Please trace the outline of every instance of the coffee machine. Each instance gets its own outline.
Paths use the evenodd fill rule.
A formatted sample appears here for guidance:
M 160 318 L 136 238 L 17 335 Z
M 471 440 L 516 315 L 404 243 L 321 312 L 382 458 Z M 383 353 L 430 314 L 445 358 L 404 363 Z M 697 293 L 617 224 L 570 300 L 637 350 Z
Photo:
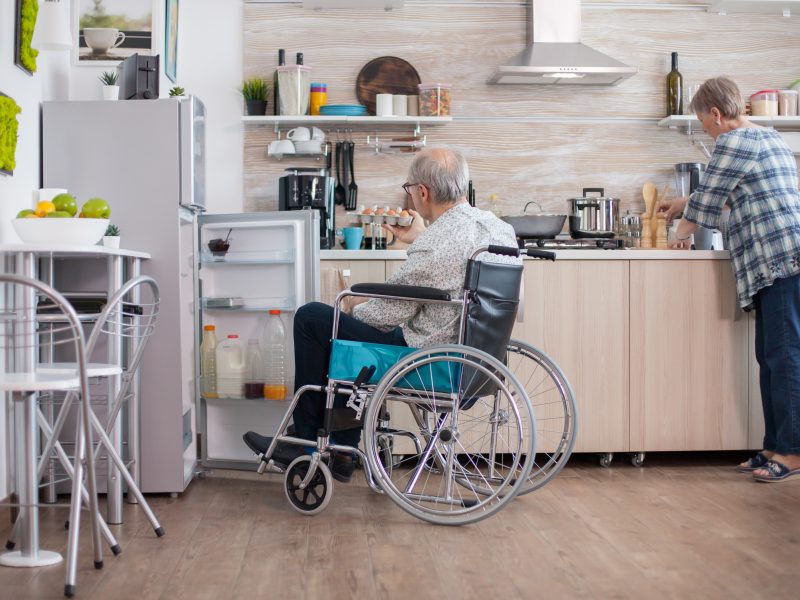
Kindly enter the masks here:
M 320 211 L 320 249 L 333 249 L 335 244 L 335 217 L 334 196 L 335 180 L 330 176 L 327 168 L 290 167 L 285 170 L 286 174 L 279 178 L 279 210 L 296 210 L 311 209 Z

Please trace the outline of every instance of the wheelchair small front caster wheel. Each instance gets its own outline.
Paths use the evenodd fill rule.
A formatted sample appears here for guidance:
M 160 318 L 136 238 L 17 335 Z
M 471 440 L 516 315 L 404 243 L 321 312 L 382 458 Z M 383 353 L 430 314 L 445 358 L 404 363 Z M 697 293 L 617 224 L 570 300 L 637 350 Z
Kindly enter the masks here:
M 294 460 L 287 469 L 284 481 L 284 487 L 287 498 L 294 509 L 306 515 L 314 515 L 324 510 L 330 501 L 333 491 L 333 480 L 328 466 L 322 462 L 318 463 L 315 473 L 305 488 L 300 487 L 308 472 L 311 463 L 312 457 L 308 455 L 303 455 Z
M 639 468 L 643 467 L 644 462 L 645 458 L 645 454 L 643 451 L 639 453 L 634 453 L 631 457 L 631 462 L 632 466 Z
M 599 465 L 604 468 L 609 468 L 613 460 L 613 453 L 606 453 L 600 455 L 599 460 Z

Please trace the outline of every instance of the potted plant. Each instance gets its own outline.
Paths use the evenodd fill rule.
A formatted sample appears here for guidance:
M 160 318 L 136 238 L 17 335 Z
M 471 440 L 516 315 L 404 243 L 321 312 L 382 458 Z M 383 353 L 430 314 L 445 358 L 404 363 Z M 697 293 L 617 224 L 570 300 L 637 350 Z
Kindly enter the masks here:
M 260 116 L 266 114 L 267 98 L 269 91 L 269 84 L 263 78 L 255 77 L 244 81 L 241 90 L 243 96 L 247 107 L 247 114 L 251 116 Z
M 117 85 L 118 77 L 118 73 L 111 71 L 105 71 L 98 77 L 103 84 L 103 100 L 118 100 L 119 94 L 119 86 Z
M 185 89 L 179 86 L 175 86 L 170 89 L 169 93 L 169 97 L 181 97 L 185 96 Z
M 118 227 L 112 224 L 109 224 L 105 233 L 103 237 L 103 245 L 106 247 L 119 248 L 120 244 L 120 232 Z

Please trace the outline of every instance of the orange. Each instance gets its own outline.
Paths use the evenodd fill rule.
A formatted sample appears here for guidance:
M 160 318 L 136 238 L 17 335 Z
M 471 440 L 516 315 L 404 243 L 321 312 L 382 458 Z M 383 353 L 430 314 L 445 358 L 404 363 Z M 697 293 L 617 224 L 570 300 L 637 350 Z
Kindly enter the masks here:
M 47 214 L 56 211 L 55 203 L 48 201 L 40 201 L 37 205 L 35 210 L 36 216 L 43 217 Z

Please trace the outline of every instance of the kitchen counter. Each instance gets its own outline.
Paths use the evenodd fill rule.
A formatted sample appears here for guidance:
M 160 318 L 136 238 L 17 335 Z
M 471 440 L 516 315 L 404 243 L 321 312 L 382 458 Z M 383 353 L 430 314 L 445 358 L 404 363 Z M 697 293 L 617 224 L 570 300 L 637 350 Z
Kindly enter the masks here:
M 731 257 L 729 251 L 705 251 L 650 249 L 600 250 L 583 250 L 555 250 L 557 260 L 727 260 Z M 320 260 L 404 260 L 406 256 L 406 250 L 320 250 Z

